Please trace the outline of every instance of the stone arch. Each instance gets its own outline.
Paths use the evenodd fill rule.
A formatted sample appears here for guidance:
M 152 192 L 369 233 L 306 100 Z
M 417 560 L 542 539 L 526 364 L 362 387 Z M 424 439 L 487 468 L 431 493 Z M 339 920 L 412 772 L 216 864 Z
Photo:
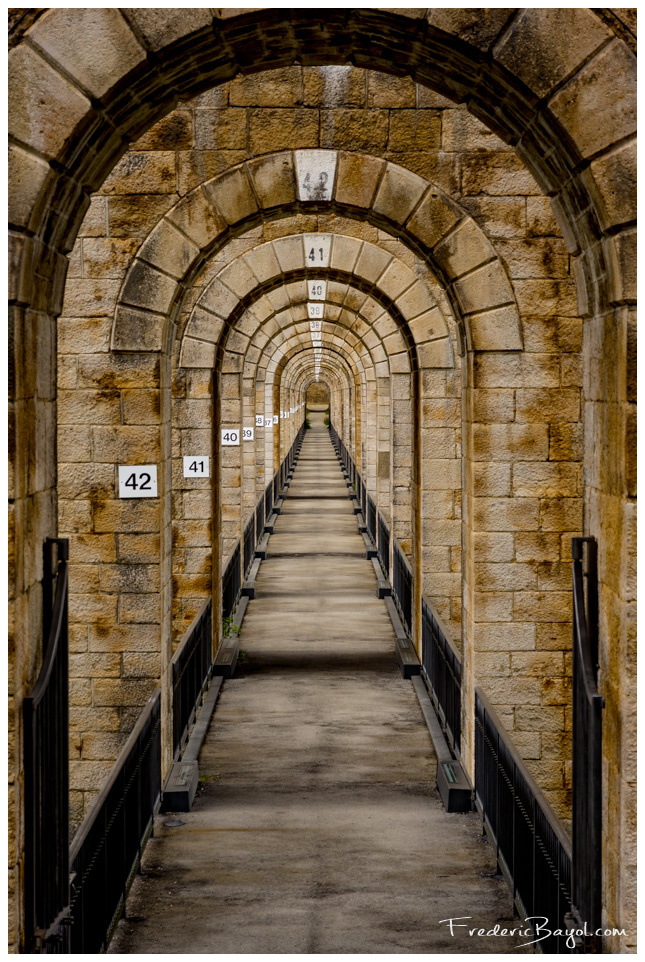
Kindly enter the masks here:
M 298 150 L 277 153 L 242 164 L 194 189 L 162 218 L 137 252 L 123 284 L 115 312 L 112 345 L 114 350 L 135 351 L 163 350 L 172 334 L 172 327 L 165 331 L 166 318 L 174 316 L 183 291 L 203 262 L 234 235 L 260 223 L 263 216 L 279 217 L 300 209 L 331 210 L 348 217 L 364 219 L 399 237 L 411 249 L 425 259 L 447 292 L 461 333 L 460 348 L 516 350 L 522 347 L 521 325 L 515 295 L 502 261 L 480 227 L 452 198 L 426 180 L 391 162 L 343 151 Z M 309 168 L 328 171 L 329 197 L 310 200 L 299 173 Z M 254 273 L 246 266 L 228 265 L 230 287 L 220 293 L 230 301 L 243 297 Z M 276 240 L 274 250 L 282 270 L 289 262 L 290 251 Z M 275 265 L 254 262 L 262 284 L 264 270 L 275 271 Z

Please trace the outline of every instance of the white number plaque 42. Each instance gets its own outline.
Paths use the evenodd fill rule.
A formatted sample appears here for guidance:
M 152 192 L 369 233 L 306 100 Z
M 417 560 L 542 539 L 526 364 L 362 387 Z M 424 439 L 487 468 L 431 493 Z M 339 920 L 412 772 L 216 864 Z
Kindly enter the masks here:
M 119 485 L 119 498 L 148 498 L 157 497 L 157 465 L 127 465 L 118 467 Z

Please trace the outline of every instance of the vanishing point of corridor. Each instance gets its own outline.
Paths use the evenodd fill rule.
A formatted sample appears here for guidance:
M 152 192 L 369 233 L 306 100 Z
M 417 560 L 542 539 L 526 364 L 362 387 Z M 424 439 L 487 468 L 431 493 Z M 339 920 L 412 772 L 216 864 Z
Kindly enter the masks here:
M 476 814 L 446 814 L 434 783 L 436 765 L 432 744 L 411 683 L 401 678 L 394 657 L 394 635 L 384 602 L 377 599 L 375 577 L 357 530 L 346 488 L 321 413 L 313 413 L 292 483 L 257 581 L 257 595 L 248 608 L 241 637 L 243 655 L 234 678 L 225 683 L 200 759 L 201 789 L 190 814 L 159 816 L 136 882 L 110 948 L 111 953 L 403 953 L 515 951 L 522 938 L 470 938 L 461 927 L 451 937 L 446 918 L 469 915 L 478 926 L 513 925 L 510 893 L 495 871 L 495 863 Z

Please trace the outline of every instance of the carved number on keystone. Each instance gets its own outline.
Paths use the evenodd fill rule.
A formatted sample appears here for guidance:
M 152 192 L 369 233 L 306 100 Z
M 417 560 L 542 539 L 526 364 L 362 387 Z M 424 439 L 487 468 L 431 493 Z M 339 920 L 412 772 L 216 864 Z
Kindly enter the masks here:
M 331 244 L 331 235 L 327 234 L 306 234 L 302 236 L 305 247 L 305 263 L 307 267 L 329 267 Z
M 308 281 L 308 295 L 311 300 L 324 300 L 326 295 L 326 281 Z
M 296 151 L 296 164 L 299 199 L 303 201 L 331 201 L 334 182 L 337 157 L 335 151 L 324 151 L 308 150 L 306 151 Z

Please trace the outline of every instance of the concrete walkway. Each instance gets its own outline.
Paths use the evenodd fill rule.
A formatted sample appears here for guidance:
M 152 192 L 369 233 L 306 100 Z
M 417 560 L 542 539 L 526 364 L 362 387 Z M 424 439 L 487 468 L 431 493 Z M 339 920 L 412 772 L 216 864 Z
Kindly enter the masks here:
M 451 937 L 445 918 L 470 915 L 473 926 L 512 925 L 510 896 L 504 882 L 490 877 L 496 866 L 476 815 L 446 815 L 434 786 L 435 763 L 430 740 L 411 683 L 401 679 L 393 656 L 394 636 L 384 603 L 377 599 L 373 567 L 367 560 L 327 429 L 316 423 L 307 433 L 290 492 L 269 545 L 269 558 L 260 568 L 257 597 L 249 606 L 241 637 L 244 658 L 233 680 L 226 682 L 199 762 L 203 783 L 191 813 L 179 815 L 180 827 L 165 826 L 174 816 L 161 816 L 144 858 L 144 871 L 134 884 L 128 904 L 129 919 L 120 923 L 110 949 L 111 953 L 470 953 L 515 951 L 523 938 L 470 937 L 459 927 Z

